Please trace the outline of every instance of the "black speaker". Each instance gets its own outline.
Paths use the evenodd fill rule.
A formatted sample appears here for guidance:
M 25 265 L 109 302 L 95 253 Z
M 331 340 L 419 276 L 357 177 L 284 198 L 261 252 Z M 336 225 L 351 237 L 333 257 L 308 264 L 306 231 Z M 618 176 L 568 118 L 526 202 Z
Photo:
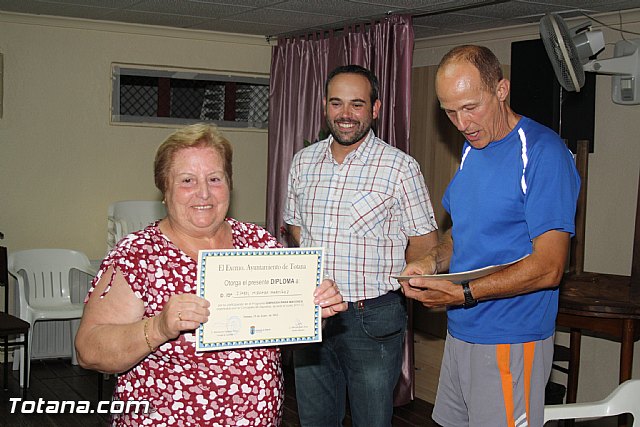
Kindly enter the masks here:
M 592 73 L 586 73 L 586 82 L 580 92 L 568 92 L 561 87 L 556 78 L 542 41 L 538 39 L 514 42 L 511 43 L 511 86 L 510 105 L 515 112 L 533 119 L 557 132 L 562 138 L 566 139 L 571 150 L 575 153 L 577 140 L 590 140 L 590 152 L 594 151 L 595 95 L 596 76 Z

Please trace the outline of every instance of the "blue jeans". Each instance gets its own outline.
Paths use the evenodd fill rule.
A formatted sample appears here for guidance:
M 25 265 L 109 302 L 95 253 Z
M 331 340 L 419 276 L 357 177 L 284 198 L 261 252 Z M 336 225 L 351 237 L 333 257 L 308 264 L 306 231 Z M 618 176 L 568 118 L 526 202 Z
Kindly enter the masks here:
M 342 426 L 346 409 L 346 396 L 348 392 L 353 427 L 390 426 L 393 414 L 393 392 L 401 371 L 403 350 L 403 340 L 407 322 L 407 316 L 404 298 L 401 294 L 393 292 L 378 298 L 350 304 L 348 310 L 326 320 L 323 330 L 323 342 L 302 347 L 294 350 L 295 380 L 296 395 L 301 425 L 305 427 L 327 427 Z

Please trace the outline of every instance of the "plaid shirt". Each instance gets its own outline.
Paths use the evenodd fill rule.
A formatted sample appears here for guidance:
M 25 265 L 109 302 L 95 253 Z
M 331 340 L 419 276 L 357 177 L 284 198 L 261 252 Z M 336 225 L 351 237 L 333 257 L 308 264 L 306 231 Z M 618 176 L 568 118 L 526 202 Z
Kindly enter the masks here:
M 299 151 L 294 157 L 289 176 L 288 195 L 283 215 L 285 223 L 301 227 L 300 245 L 304 247 L 323 246 L 325 250 L 325 276 L 336 282 L 345 300 L 350 302 L 377 297 L 399 288 L 399 284 L 389 275 L 401 273 L 405 266 L 405 250 L 410 236 L 424 235 L 437 229 L 431 202 L 417 160 L 382 141 L 370 131 L 365 141 L 339 164 L 334 160 L 330 148 L 332 137 Z

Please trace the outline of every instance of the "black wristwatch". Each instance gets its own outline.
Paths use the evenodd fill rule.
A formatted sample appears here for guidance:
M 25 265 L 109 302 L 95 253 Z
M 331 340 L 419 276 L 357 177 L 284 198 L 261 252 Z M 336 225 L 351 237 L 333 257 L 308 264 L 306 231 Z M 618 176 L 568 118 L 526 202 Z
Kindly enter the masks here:
M 464 296 L 464 300 L 463 307 L 466 308 L 470 308 L 476 306 L 478 302 L 478 300 L 473 297 L 471 290 L 469 286 L 469 282 L 470 281 L 466 280 L 461 282 L 461 283 L 463 290 Z

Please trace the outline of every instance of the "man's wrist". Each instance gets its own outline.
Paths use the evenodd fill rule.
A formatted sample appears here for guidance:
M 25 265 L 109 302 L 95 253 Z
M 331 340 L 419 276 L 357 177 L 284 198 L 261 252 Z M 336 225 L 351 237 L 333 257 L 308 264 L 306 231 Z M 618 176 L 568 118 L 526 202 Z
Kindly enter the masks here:
M 471 289 L 469 285 L 470 281 L 466 280 L 461 282 L 462 287 L 464 296 L 464 300 L 463 307 L 466 308 L 470 308 L 476 306 L 478 302 L 473 296 Z

